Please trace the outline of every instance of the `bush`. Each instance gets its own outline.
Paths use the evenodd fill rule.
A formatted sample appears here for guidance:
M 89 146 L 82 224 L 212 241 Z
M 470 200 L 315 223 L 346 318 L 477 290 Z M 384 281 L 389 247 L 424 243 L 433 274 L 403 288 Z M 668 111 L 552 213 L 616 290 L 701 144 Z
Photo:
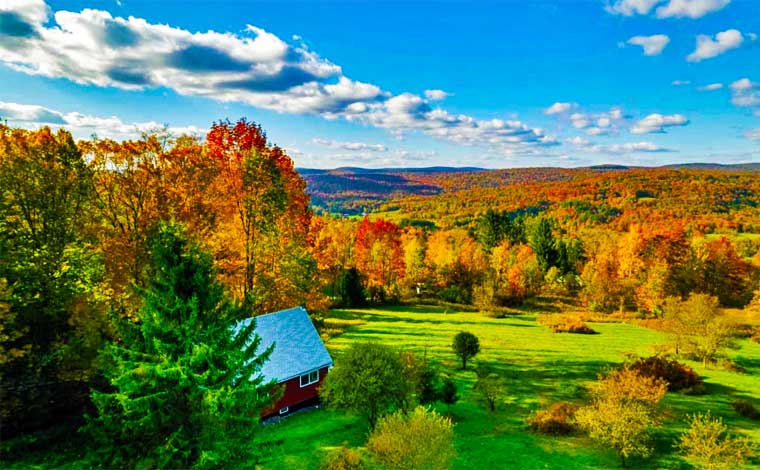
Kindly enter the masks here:
M 450 419 L 440 416 L 435 412 L 422 407 L 417 407 L 413 412 L 406 414 L 400 411 L 382 418 L 370 436 L 366 447 L 372 454 L 377 462 L 387 468 L 396 469 L 418 469 L 441 470 L 450 468 L 452 461 L 456 454 L 453 442 L 453 426 Z
M 742 416 L 749 419 L 754 420 L 760 420 L 760 413 L 754 405 L 753 403 L 748 400 L 738 399 L 733 402 L 732 406 L 737 413 Z
M 330 451 L 324 456 L 320 468 L 322 470 L 360 470 L 364 467 L 361 456 L 358 451 L 349 448 L 344 444 L 340 447 Z
M 578 317 L 571 315 L 543 315 L 539 320 L 540 323 L 549 328 L 555 333 L 593 334 L 599 334 L 591 328 Z
M 685 393 L 697 394 L 704 393 L 704 386 L 702 378 L 691 368 L 675 360 L 669 359 L 663 356 L 653 356 L 646 358 L 640 358 L 630 365 L 631 369 L 646 377 L 658 378 L 668 382 L 668 391 L 681 391 Z
M 691 427 L 681 435 L 679 446 L 687 461 L 697 468 L 714 470 L 735 468 L 740 466 L 755 455 L 755 446 L 749 439 L 736 437 L 729 435 L 728 430 L 720 418 L 713 418 L 709 412 L 704 415 L 698 414 L 691 417 Z
M 539 411 L 529 418 L 528 423 L 532 431 L 543 434 L 556 435 L 568 435 L 574 433 L 577 429 L 574 418 L 575 412 L 579 409 L 579 405 L 568 402 L 559 402 L 553 404 L 547 408 Z

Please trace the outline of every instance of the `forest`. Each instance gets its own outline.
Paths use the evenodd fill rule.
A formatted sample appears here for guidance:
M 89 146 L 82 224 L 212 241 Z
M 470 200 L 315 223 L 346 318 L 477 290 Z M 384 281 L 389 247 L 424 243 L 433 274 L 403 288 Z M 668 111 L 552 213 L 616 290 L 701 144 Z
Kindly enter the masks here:
M 757 425 L 760 382 L 760 180 L 757 168 L 608 168 L 384 172 L 299 172 L 286 152 L 269 141 L 261 125 L 243 120 L 214 122 L 204 139 L 158 131 L 133 141 L 75 140 L 66 130 L 27 130 L 0 125 L 0 405 L 3 465 L 23 467 L 236 468 L 406 468 L 414 453 L 414 468 L 465 468 L 472 457 L 458 430 L 474 435 L 505 407 L 504 396 L 529 393 L 506 390 L 501 369 L 514 358 L 486 340 L 501 344 L 526 317 L 552 336 L 534 336 L 535 358 L 550 354 L 553 332 L 586 333 L 628 342 L 643 355 L 619 370 L 587 369 L 581 376 L 586 404 L 560 405 L 520 426 L 521 433 L 563 434 L 567 425 L 581 436 L 580 449 L 598 443 L 617 457 L 579 467 L 635 464 L 647 469 L 653 453 L 667 467 L 723 468 L 699 452 L 698 437 L 712 429 L 726 450 L 716 458 L 737 466 L 752 465 L 757 431 L 742 439 L 742 430 Z M 259 414 L 268 404 L 267 383 L 239 380 L 242 375 L 254 377 L 269 352 L 259 349 L 255 328 L 230 337 L 227 333 L 236 320 L 304 304 L 337 360 L 324 395 L 330 413 L 357 409 L 343 394 L 340 381 L 353 355 L 377 357 L 388 369 L 405 371 L 395 400 L 386 400 L 367 423 L 337 413 L 321 423 L 325 427 L 346 419 L 350 437 L 330 443 L 324 462 L 275 460 L 288 433 L 311 432 L 321 425 L 307 413 L 257 431 Z M 694 416 L 690 432 L 682 420 L 672 426 L 693 438 L 681 438 L 686 460 L 675 457 L 677 451 L 613 435 L 614 424 L 599 417 L 628 414 L 646 430 L 657 428 L 653 410 L 675 387 L 673 370 L 686 375 L 703 411 L 734 396 L 716 391 L 735 380 L 742 388 L 738 437 L 727 437 L 709 414 Z M 379 330 L 393 316 L 403 325 L 452 322 L 451 334 L 431 324 L 413 334 L 436 338 L 430 345 L 405 339 L 408 356 L 380 348 L 364 330 L 374 323 Z M 409 428 L 437 438 L 444 451 L 429 456 L 391 441 Z M 465 341 L 451 354 L 451 337 L 461 329 L 477 330 L 484 351 Z M 485 400 L 477 426 L 457 415 Z M 699 391 L 696 369 L 720 380 Z M 615 343 L 610 363 L 618 362 L 627 349 Z M 562 345 L 578 357 L 585 355 L 579 342 Z

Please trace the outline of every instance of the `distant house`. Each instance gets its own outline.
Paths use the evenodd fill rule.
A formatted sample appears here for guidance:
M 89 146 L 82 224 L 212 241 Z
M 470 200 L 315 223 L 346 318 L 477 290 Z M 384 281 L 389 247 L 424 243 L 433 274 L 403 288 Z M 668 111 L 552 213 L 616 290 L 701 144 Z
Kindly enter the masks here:
M 294 308 L 255 317 L 257 333 L 262 339 L 259 351 L 266 350 L 270 345 L 275 344 L 272 354 L 260 371 L 267 381 L 273 380 L 285 387 L 283 395 L 272 408 L 263 413 L 263 418 L 286 414 L 318 402 L 318 390 L 333 362 L 307 312 L 303 307 Z M 251 319 L 240 321 L 239 327 L 247 326 Z

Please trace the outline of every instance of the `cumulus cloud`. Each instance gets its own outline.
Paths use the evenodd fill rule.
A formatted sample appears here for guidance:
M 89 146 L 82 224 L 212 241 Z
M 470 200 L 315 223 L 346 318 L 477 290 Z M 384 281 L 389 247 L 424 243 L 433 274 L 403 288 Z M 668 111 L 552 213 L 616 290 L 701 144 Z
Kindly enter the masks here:
M 646 141 L 620 143 L 608 145 L 601 145 L 592 143 L 586 139 L 579 137 L 575 137 L 566 140 L 566 143 L 573 145 L 582 151 L 589 153 L 596 153 L 620 155 L 622 154 L 645 153 L 653 153 L 672 152 L 672 150 L 662 147 L 652 142 Z
M 729 85 L 731 92 L 731 101 L 735 106 L 753 108 L 758 107 L 755 113 L 760 116 L 760 83 L 753 82 L 747 77 L 735 81 Z
M 470 116 L 452 114 L 431 104 L 446 97 L 448 93 L 435 89 L 427 90 L 423 96 L 409 93 L 394 95 L 373 84 L 354 80 L 344 75 L 341 67 L 318 55 L 302 43 L 291 44 L 261 28 L 249 24 L 242 33 L 218 32 L 193 32 L 170 25 L 153 24 L 143 19 L 114 17 L 107 11 L 86 8 L 80 12 L 58 11 L 52 13 L 43 0 L 6 0 L 0 7 L 0 12 L 13 20 L 0 22 L 0 61 L 14 69 L 28 74 L 67 79 L 83 85 L 136 90 L 151 88 L 168 88 L 182 95 L 200 96 L 224 102 L 238 102 L 283 113 L 314 114 L 329 119 L 345 119 L 387 129 L 396 134 L 416 131 L 457 143 L 499 147 L 500 151 L 527 152 L 557 144 L 556 139 L 520 121 L 480 120 Z
M 640 46 L 643 47 L 644 55 L 651 56 L 655 56 L 661 54 L 670 41 L 670 39 L 667 35 L 661 34 L 646 36 L 634 36 L 627 41 L 628 44 Z
M 620 14 L 626 16 L 632 16 L 636 14 L 644 15 L 649 13 L 654 7 L 663 0 L 617 0 L 612 3 L 607 5 L 605 9 L 609 12 L 615 14 Z
M 581 112 L 575 112 L 567 116 L 566 113 L 572 108 L 578 107 L 577 103 L 556 103 L 545 110 L 545 114 L 557 114 L 560 119 L 569 121 L 569 124 L 576 129 L 582 129 L 588 135 L 594 136 L 607 135 L 615 133 L 626 118 L 619 107 L 613 107 L 609 111 L 597 113 Z
M 730 3 L 731 0 L 616 0 L 607 4 L 606 9 L 609 13 L 627 16 L 640 15 L 648 15 L 657 5 L 656 14 L 657 18 L 680 18 L 687 17 L 693 19 L 699 18 L 713 12 L 720 10 Z
M 438 101 L 446 98 L 451 95 L 443 90 L 437 89 L 424 90 L 424 95 L 428 100 L 433 101 Z
M 126 123 L 117 117 L 99 117 L 76 112 L 64 113 L 41 106 L 6 102 L 0 102 L 0 118 L 8 121 L 10 125 L 26 128 L 37 128 L 48 125 L 52 128 L 64 128 L 72 132 L 75 137 L 85 138 L 94 134 L 101 138 L 124 139 L 130 139 L 138 137 L 142 132 L 150 132 L 164 128 L 172 134 L 177 135 L 187 134 L 200 136 L 205 135 L 206 130 L 194 126 L 178 127 L 169 127 L 155 121 Z
M 677 17 L 675 18 L 687 17 L 693 19 L 700 18 L 706 14 L 720 10 L 730 3 L 731 0 L 670 0 L 667 4 L 662 6 L 657 9 L 657 17 L 662 18 Z
M 380 144 L 371 144 L 360 142 L 351 142 L 339 141 L 317 138 L 312 140 L 312 143 L 330 148 L 355 151 L 387 152 L 387 146 Z
M 698 88 L 699 91 L 713 91 L 718 90 L 723 88 L 723 84 L 721 83 L 713 83 L 711 84 L 705 85 Z
M 680 114 L 664 115 L 657 113 L 653 113 L 640 120 L 633 125 L 630 132 L 634 134 L 660 133 L 664 133 L 666 127 L 681 126 L 687 125 L 689 121 L 686 117 Z
M 565 113 L 577 107 L 577 103 L 563 102 L 556 102 L 544 110 L 545 115 L 552 115 Z
M 711 36 L 702 34 L 697 36 L 696 43 L 696 50 L 687 56 L 687 61 L 692 62 L 697 62 L 718 56 L 730 50 L 738 48 L 743 44 L 744 40 L 741 32 L 735 29 L 730 29 L 716 34 L 714 40 Z

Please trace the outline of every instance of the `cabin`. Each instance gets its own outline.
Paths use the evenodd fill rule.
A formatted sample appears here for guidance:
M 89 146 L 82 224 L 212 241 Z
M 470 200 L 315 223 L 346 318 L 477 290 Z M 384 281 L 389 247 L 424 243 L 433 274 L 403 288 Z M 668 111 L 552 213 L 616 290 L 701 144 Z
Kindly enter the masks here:
M 263 419 L 279 415 L 284 415 L 319 402 L 318 389 L 324 380 L 333 362 L 307 312 L 302 306 L 255 317 L 257 334 L 261 337 L 260 352 L 275 344 L 271 355 L 260 371 L 266 381 L 272 380 L 284 387 L 283 395 L 271 409 L 265 410 L 262 415 Z M 241 321 L 241 327 L 246 326 L 251 319 Z

